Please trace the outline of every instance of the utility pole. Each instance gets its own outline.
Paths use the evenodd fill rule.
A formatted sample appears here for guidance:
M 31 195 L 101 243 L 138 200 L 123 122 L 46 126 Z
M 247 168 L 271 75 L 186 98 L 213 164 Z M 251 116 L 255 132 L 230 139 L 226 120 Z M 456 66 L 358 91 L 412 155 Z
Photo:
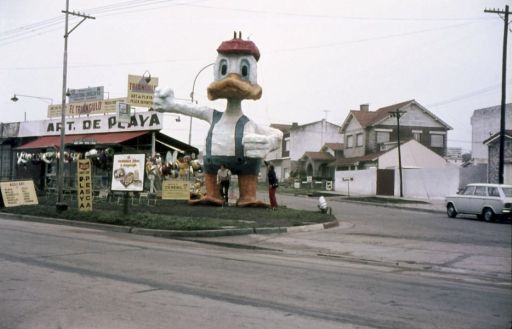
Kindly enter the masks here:
M 396 117 L 397 119 L 397 133 L 398 153 L 399 172 L 400 186 L 400 197 L 403 197 L 403 187 L 402 166 L 401 157 L 400 126 L 400 117 L 407 112 L 401 111 L 397 108 L 395 111 L 390 113 L 390 117 Z
M 81 13 L 71 12 L 69 10 L 69 0 L 66 0 L 66 9 L 61 12 L 65 14 L 64 50 L 63 67 L 63 76 L 62 99 L 61 115 L 60 136 L 60 155 L 58 163 L 57 174 L 58 181 L 57 182 L 58 191 L 56 207 L 57 211 L 59 212 L 67 209 L 67 205 L 63 203 L 62 192 L 63 194 L 64 178 L 64 151 L 65 145 L 64 141 L 65 131 L 65 126 L 67 83 L 67 59 L 68 37 L 77 27 L 87 19 L 95 19 L 95 17 L 89 16 Z M 81 17 L 83 19 L 70 30 L 68 28 L 69 15 Z
M 504 184 L 504 156 L 505 134 L 505 124 L 506 102 L 506 71 L 507 49 L 508 27 L 509 23 L 508 19 L 510 13 L 508 5 L 505 5 L 505 10 L 489 9 L 484 10 L 485 13 L 495 13 L 500 15 L 504 13 L 504 30 L 503 47 L 502 70 L 502 89 L 501 106 L 500 129 L 499 159 L 499 184 Z

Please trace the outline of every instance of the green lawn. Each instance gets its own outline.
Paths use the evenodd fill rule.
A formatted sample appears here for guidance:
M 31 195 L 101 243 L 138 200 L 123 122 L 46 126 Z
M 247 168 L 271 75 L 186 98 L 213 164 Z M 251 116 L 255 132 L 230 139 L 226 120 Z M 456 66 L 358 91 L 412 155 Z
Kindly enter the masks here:
M 250 228 L 273 227 L 286 227 L 328 222 L 334 220 L 333 215 L 323 214 L 318 211 L 306 211 L 286 208 L 284 207 L 274 211 L 264 208 L 240 208 L 232 206 L 226 207 L 200 206 L 191 206 L 184 201 L 157 200 L 157 204 L 129 204 L 127 214 L 124 213 L 123 201 L 119 203 L 103 200 L 94 200 L 92 212 L 81 212 L 76 209 L 77 200 L 67 201 L 69 209 L 59 214 L 56 211 L 55 198 L 48 198 L 40 197 L 38 206 L 25 206 L 0 209 L 4 212 L 91 222 L 145 228 L 175 230 L 208 230 L 226 228 Z

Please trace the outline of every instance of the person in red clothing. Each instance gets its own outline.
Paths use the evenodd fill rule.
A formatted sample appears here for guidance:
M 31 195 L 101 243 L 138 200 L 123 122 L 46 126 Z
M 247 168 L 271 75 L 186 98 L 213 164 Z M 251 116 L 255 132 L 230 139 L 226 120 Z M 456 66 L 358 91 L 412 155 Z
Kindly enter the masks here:
M 278 186 L 278 182 L 274 168 L 275 167 L 272 164 L 268 165 L 268 170 L 267 174 L 269 186 L 269 195 L 270 205 L 273 210 L 276 210 L 278 206 L 276 198 L 276 191 Z

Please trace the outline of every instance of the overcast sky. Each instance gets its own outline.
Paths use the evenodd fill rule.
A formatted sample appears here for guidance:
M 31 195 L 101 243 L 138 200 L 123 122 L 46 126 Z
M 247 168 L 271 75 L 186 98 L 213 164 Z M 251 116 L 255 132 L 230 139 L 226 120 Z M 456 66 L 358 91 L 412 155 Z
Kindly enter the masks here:
M 239 0 L 70 0 L 70 10 L 84 12 L 97 18 L 82 23 L 69 37 L 68 54 L 68 87 L 74 89 L 103 85 L 110 98 L 126 96 L 128 74 L 142 75 L 146 71 L 159 78 L 159 86 L 173 88 L 177 98 L 188 99 L 197 73 L 201 68 L 215 60 L 217 48 L 222 41 L 231 39 L 235 30 L 254 41 L 262 54 L 258 64 L 258 82 L 263 89 L 263 97 L 257 101 L 244 101 L 242 105 L 246 115 L 260 123 L 303 124 L 325 119 L 340 126 L 350 109 L 358 109 L 360 104 L 369 103 L 371 110 L 408 100 L 414 99 L 453 127 L 448 136 L 448 145 L 471 149 L 470 118 L 474 110 L 500 104 L 503 31 L 503 20 L 498 15 L 484 13 L 485 8 L 504 8 L 507 1 L 447 0 L 334 0 L 330 1 L 274 0 L 243 1 Z M 25 112 L 29 121 L 46 119 L 46 103 L 41 100 L 21 97 L 17 103 L 9 101 L 14 93 L 53 98 L 53 103 L 61 103 L 64 41 L 64 16 L 65 0 L 0 0 L 0 122 L 23 121 Z M 212 67 L 200 74 L 195 85 L 195 97 L 199 103 L 223 110 L 226 100 L 211 102 L 206 98 L 206 88 L 213 78 Z M 189 118 L 183 118 L 178 124 L 171 115 L 166 115 L 164 132 L 187 143 Z M 207 124 L 193 120 L 192 145 L 201 146 L 204 142 Z M 511 100 L 512 62 L 509 41 L 507 103 Z M 80 20 L 70 20 L 70 29 Z

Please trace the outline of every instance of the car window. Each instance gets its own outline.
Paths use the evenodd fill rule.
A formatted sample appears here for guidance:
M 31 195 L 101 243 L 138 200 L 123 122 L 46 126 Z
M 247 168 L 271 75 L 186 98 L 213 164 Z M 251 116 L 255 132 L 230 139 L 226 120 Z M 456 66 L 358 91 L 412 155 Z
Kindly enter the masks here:
M 502 188 L 503 191 L 506 197 L 512 197 L 512 188 Z
M 465 195 L 472 195 L 474 194 L 475 186 L 467 186 L 464 190 L 462 194 Z
M 487 194 L 486 187 L 484 186 L 476 186 L 476 188 L 474 194 L 474 195 L 481 196 L 487 196 Z
M 490 196 L 497 197 L 501 196 L 499 194 L 499 191 L 497 187 L 488 187 L 488 195 Z

